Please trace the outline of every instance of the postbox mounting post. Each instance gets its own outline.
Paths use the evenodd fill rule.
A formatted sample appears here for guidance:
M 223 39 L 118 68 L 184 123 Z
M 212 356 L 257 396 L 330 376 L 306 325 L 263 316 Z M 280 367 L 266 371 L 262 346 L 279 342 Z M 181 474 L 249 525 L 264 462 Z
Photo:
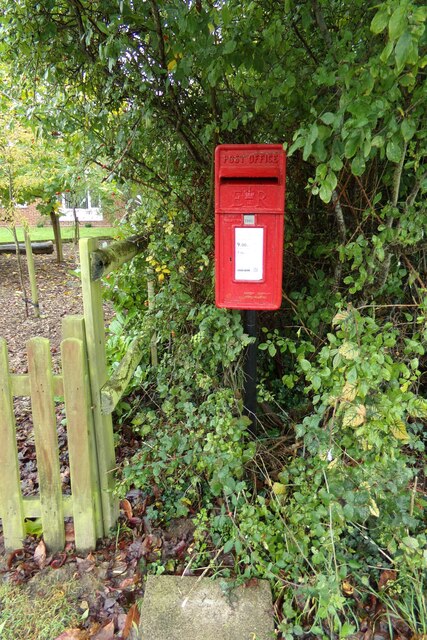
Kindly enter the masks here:
M 252 435 L 256 435 L 258 428 L 256 415 L 257 405 L 257 351 L 258 347 L 257 334 L 257 310 L 246 310 L 244 313 L 244 321 L 245 331 L 250 337 L 255 339 L 247 346 L 244 364 L 244 410 L 245 414 L 251 420 L 250 431 Z

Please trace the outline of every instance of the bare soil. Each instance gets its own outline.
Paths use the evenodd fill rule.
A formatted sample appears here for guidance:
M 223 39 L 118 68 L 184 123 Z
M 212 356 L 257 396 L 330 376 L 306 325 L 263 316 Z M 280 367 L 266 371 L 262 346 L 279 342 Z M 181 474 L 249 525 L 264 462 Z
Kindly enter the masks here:
M 13 254 L 0 255 L 0 336 L 7 340 L 11 373 L 27 373 L 26 342 L 34 336 L 46 337 L 50 340 L 54 369 L 57 370 L 59 365 L 59 349 L 61 338 L 61 320 L 66 315 L 79 314 L 83 311 L 79 277 L 72 272 L 78 267 L 78 251 L 72 243 L 65 243 L 64 248 L 64 262 L 57 265 L 55 254 L 34 256 L 37 282 L 39 292 L 40 318 L 35 317 L 32 301 L 27 302 L 29 316 L 25 314 L 25 302 L 21 287 L 17 259 Z M 21 256 L 24 271 L 27 300 L 31 297 L 25 256 Z

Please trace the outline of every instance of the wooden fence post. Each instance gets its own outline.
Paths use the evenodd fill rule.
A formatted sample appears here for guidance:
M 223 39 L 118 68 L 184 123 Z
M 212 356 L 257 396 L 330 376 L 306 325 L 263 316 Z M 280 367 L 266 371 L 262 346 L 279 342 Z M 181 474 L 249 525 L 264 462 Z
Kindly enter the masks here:
M 0 337 L 0 466 L 0 513 L 2 521 L 5 548 L 9 551 L 20 548 L 26 535 L 25 530 L 23 504 L 20 482 L 20 478 L 16 437 L 16 431 L 11 380 L 9 374 L 7 347 L 6 341 Z
M 24 233 L 26 252 L 27 267 L 29 276 L 31 292 L 32 300 L 32 304 L 34 308 L 34 314 L 36 317 L 40 317 L 40 312 L 37 286 L 35 269 L 33 252 L 32 249 L 30 236 L 27 230 L 24 227 Z
M 97 249 L 97 240 L 93 238 L 83 238 L 79 243 L 82 290 L 87 348 L 89 363 L 89 373 L 92 395 L 92 405 L 96 438 L 104 527 L 105 535 L 117 521 L 119 510 L 118 499 L 113 495 L 114 483 L 115 455 L 112 420 L 111 415 L 103 415 L 101 411 L 100 391 L 107 380 L 107 369 L 105 349 L 105 335 L 102 298 L 101 282 L 91 280 L 91 269 L 90 254 Z
M 95 502 L 92 481 L 90 441 L 91 403 L 89 382 L 84 355 L 83 342 L 75 338 L 70 338 L 62 341 L 61 346 L 65 407 L 66 411 L 69 461 L 76 549 L 80 551 L 87 551 L 95 548 L 97 539 Z
M 40 497 L 43 534 L 46 545 L 50 551 L 58 551 L 64 549 L 65 535 L 58 443 L 51 358 L 49 340 L 42 338 L 32 338 L 27 342 L 28 362 L 33 420 L 39 482 Z
M 63 339 L 76 338 L 82 341 L 84 361 L 84 370 L 85 390 L 88 394 L 89 408 L 88 424 L 89 434 L 89 445 L 92 494 L 94 502 L 94 512 L 96 531 L 96 538 L 102 538 L 104 534 L 99 476 L 97 451 L 93 417 L 91 409 L 92 407 L 92 402 L 88 369 L 88 363 L 86 342 L 84 320 L 83 316 L 64 316 L 62 323 L 62 331 Z M 64 382 L 64 389 L 67 385 L 66 380 Z

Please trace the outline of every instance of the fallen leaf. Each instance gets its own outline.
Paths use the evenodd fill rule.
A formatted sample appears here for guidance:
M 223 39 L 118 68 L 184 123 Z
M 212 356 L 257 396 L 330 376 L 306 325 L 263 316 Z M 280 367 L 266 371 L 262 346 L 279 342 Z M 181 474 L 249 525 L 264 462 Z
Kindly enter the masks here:
M 75 535 L 74 526 L 72 522 L 67 522 L 65 525 L 65 538 L 66 542 L 74 542 L 75 538 Z
M 131 504 L 128 499 L 123 499 L 120 503 L 121 508 L 124 512 L 127 518 L 129 519 L 133 517 L 133 512 Z
M 55 640 L 87 640 L 88 636 L 87 636 L 86 632 L 76 628 L 72 629 L 70 629 L 66 630 L 58 636 Z
M 127 615 L 125 624 L 123 630 L 122 636 L 123 640 L 127 640 L 131 631 L 133 627 L 139 625 L 140 618 L 140 614 L 139 609 L 137 604 L 135 603 L 130 609 Z
M 396 571 L 392 570 L 383 570 L 380 575 L 380 577 L 378 583 L 378 590 L 380 590 L 387 586 L 389 582 L 393 582 L 395 581 L 397 576 Z
M 114 636 L 114 622 L 110 621 L 98 631 L 93 635 L 90 636 L 90 640 L 113 640 Z
M 45 544 L 43 540 L 41 540 L 37 546 L 34 553 L 34 560 L 40 569 L 44 569 L 46 562 L 46 548 Z
M 353 586 L 348 580 L 344 580 L 341 586 L 342 586 L 342 590 L 345 595 L 349 596 L 353 595 L 354 591 L 354 587 Z
M 126 578 L 118 585 L 117 589 L 118 589 L 122 590 L 135 585 L 139 578 L 136 574 L 135 576 L 127 578 Z

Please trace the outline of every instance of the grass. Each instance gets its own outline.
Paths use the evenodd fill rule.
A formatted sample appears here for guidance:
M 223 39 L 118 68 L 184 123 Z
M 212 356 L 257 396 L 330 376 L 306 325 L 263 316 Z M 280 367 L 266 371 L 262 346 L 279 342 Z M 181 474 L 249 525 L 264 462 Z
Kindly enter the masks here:
M 112 227 L 88 227 L 80 226 L 80 237 L 90 237 L 113 236 L 117 233 L 117 229 Z M 32 241 L 38 241 L 53 240 L 54 236 L 52 227 L 48 226 L 44 227 L 30 227 L 30 236 Z M 13 237 L 8 228 L 0 227 L 0 243 L 6 243 L 13 242 Z M 74 238 L 74 229 L 71 227 L 64 227 L 60 229 L 63 240 Z M 22 242 L 24 239 L 23 227 L 17 227 L 18 239 Z
M 52 640 L 62 633 L 68 627 L 75 627 L 81 619 L 81 612 L 79 613 L 75 602 L 68 597 L 74 595 L 70 592 L 74 585 L 64 584 L 51 585 L 40 593 L 33 594 L 26 587 L 0 583 L 0 640 Z

